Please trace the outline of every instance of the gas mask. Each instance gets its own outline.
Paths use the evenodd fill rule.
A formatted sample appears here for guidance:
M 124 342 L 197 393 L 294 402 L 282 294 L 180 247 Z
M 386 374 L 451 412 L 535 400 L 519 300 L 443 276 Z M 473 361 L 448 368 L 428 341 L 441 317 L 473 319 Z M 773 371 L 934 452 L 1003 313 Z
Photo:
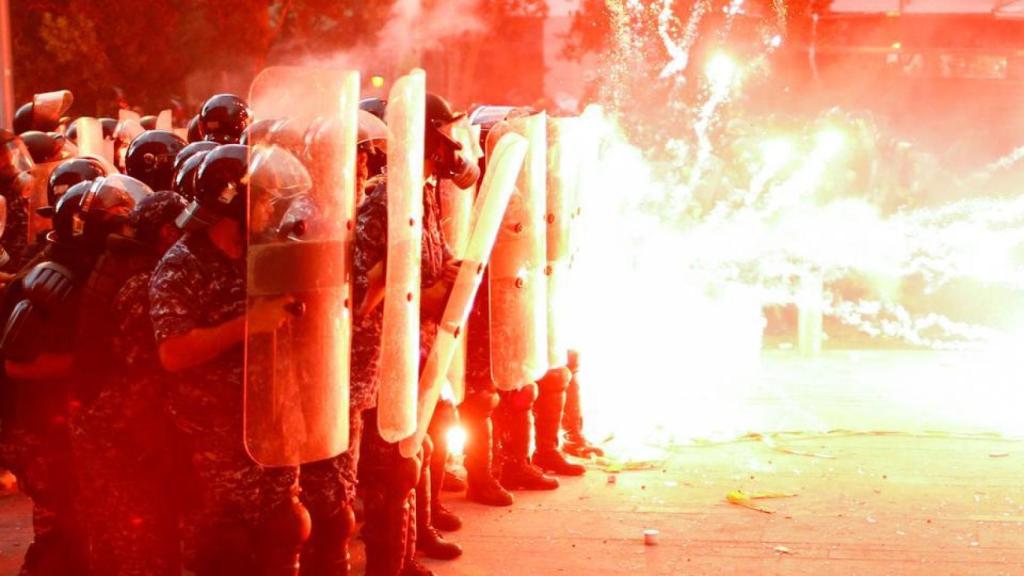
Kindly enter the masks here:
M 476 184 L 480 176 L 480 171 L 479 167 L 476 163 L 468 161 L 460 149 L 456 149 L 446 146 L 445 151 L 442 157 L 438 159 L 438 177 L 450 179 L 456 186 L 462 189 L 467 189 Z

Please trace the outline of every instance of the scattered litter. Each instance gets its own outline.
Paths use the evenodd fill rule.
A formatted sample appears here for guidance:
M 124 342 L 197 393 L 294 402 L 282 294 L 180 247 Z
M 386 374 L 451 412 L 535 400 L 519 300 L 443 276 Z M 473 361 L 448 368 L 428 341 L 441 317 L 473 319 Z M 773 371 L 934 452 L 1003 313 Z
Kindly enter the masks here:
M 666 487 L 670 487 L 670 488 L 679 486 L 678 485 L 678 482 L 674 481 L 666 481 L 665 484 Z
M 877 521 L 874 517 L 868 516 L 866 519 L 867 522 L 871 524 L 873 524 L 877 523 Z
M 767 514 L 772 514 L 775 512 L 757 505 L 753 500 L 787 498 L 796 497 L 796 494 L 782 493 L 766 493 L 748 494 L 742 491 L 736 490 L 728 493 L 726 499 L 729 503 Z
M 607 472 L 614 473 L 626 471 L 634 471 L 653 470 L 661 467 L 662 462 L 650 460 L 624 461 L 615 460 L 604 458 L 596 460 L 596 463 Z
M 790 555 L 794 553 L 788 548 L 789 547 L 779 545 L 779 546 L 774 547 L 774 551 L 781 554 L 788 554 Z
M 1011 454 L 1008 452 L 994 452 L 996 453 L 991 453 L 990 452 L 989 457 L 994 458 L 1004 458 L 1009 456 Z
M 607 478 L 607 484 L 612 485 L 616 484 L 617 482 L 617 475 L 615 474 L 609 474 Z
M 643 533 L 644 537 L 644 544 L 647 546 L 654 546 L 658 544 L 659 531 L 655 529 L 645 529 Z

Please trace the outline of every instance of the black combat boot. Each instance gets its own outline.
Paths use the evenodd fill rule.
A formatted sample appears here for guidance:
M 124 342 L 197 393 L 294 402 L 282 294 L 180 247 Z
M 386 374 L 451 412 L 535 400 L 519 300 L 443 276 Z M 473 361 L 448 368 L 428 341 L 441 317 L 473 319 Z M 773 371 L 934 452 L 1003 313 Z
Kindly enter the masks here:
M 468 500 L 486 505 L 502 507 L 511 506 L 514 502 L 513 495 L 503 488 L 496 479 L 493 468 L 494 460 L 494 438 L 491 415 L 497 400 L 497 394 L 487 393 L 485 394 L 468 394 L 461 408 L 461 421 L 466 432 L 465 455 L 465 466 L 467 471 L 466 496 Z
M 535 423 L 535 439 L 536 449 L 531 462 L 545 471 L 564 476 L 582 476 L 587 469 L 582 465 L 568 462 L 559 448 L 559 432 L 565 400 L 565 394 L 571 375 L 567 368 L 557 368 L 549 371 L 538 383 L 539 393 L 533 407 Z
M 432 477 L 431 460 L 435 449 L 429 436 L 424 440 L 423 453 L 423 466 L 420 476 L 420 480 L 416 487 L 416 548 L 427 557 L 442 560 L 451 560 L 461 556 L 462 550 L 460 546 L 444 539 L 432 524 Z
M 532 426 L 531 411 L 528 407 L 526 410 L 507 410 L 500 416 L 501 454 L 502 463 L 499 481 L 506 490 L 553 490 L 559 487 L 558 480 L 547 475 L 530 461 L 529 454 L 530 434 Z M 498 410 L 503 411 L 500 405 Z
M 569 357 L 569 368 L 572 375 L 566 391 L 565 404 L 562 419 L 562 427 L 564 431 L 562 450 L 566 453 L 576 457 L 588 459 L 594 456 L 600 457 L 604 455 L 604 451 L 600 448 L 591 444 L 583 434 L 583 419 L 581 409 L 579 367 L 578 353 L 570 350 Z
M 314 515 L 312 519 L 312 531 L 301 557 L 301 576 L 348 576 L 350 568 L 349 542 L 354 532 L 356 524 L 354 511 L 351 507 L 345 506 L 334 514 L 321 517 Z

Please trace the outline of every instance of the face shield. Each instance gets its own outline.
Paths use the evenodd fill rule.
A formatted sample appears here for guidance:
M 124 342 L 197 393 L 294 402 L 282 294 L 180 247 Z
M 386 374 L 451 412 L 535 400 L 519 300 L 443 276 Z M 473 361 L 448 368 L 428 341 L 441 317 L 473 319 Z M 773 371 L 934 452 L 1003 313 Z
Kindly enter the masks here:
M 301 161 L 286 149 L 276 146 L 254 148 L 250 158 L 248 179 L 250 197 L 249 224 L 250 237 L 255 239 L 265 234 L 284 213 L 292 200 L 309 193 L 312 188 L 312 178 Z
M 35 164 L 24 142 L 19 138 L 15 138 L 6 142 L 3 147 L 3 151 L 8 160 L 7 164 L 10 166 L 14 174 L 17 174 L 30 171 L 34 168 Z
M 131 212 L 137 203 L 153 193 L 147 185 L 132 177 L 119 174 L 96 179 L 82 197 L 79 213 L 75 215 L 74 232 L 76 236 L 86 232 L 86 223 L 92 221 L 101 222 L 110 226 L 127 223 Z
M 276 146 L 255 148 L 250 159 L 249 168 L 249 182 L 250 190 L 255 194 L 261 194 L 269 196 L 274 202 L 290 200 L 309 192 L 312 187 L 312 180 L 304 165 L 294 154 L 283 148 Z
M 375 152 L 386 153 L 387 149 L 387 125 L 376 116 L 364 110 L 358 110 L 357 144 L 360 148 Z
M 35 118 L 56 125 L 60 119 L 70 108 L 74 100 L 72 93 L 66 89 L 58 91 L 36 94 L 33 98 L 33 114 Z

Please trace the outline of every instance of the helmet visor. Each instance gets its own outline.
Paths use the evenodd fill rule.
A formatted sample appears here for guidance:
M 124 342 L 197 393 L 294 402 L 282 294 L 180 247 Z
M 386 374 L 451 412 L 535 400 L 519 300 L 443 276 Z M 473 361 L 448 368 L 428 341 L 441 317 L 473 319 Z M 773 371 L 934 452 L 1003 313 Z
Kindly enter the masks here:
M 120 215 L 127 216 L 135 205 L 153 192 L 146 184 L 132 177 L 120 174 L 108 176 L 96 179 L 82 198 L 81 205 L 81 214 L 86 215 L 92 212 L 106 212 L 112 215 Z
M 23 141 L 19 138 L 14 138 L 4 145 L 6 154 L 8 155 L 10 164 L 16 173 L 26 172 L 32 170 L 35 165 L 29 152 Z
M 376 116 L 364 110 L 358 110 L 357 144 L 360 146 L 368 146 L 385 153 L 387 149 L 387 125 Z
M 290 152 L 278 146 L 261 147 L 253 149 L 249 165 L 250 190 L 255 194 L 269 195 L 272 201 L 289 200 L 306 193 L 312 188 L 312 179 L 302 162 Z

